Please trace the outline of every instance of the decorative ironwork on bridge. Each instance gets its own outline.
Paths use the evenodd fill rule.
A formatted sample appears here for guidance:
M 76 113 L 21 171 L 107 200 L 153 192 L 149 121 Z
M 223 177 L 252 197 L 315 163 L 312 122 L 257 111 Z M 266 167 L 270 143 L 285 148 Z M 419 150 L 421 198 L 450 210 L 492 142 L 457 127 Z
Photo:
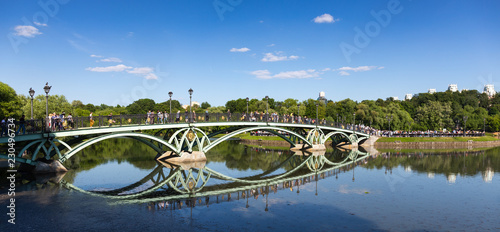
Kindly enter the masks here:
M 226 118 L 217 116 L 206 122 L 170 123 L 143 123 L 142 119 L 130 119 L 131 115 L 121 115 L 113 119 L 120 119 L 120 123 L 115 122 L 106 127 L 101 126 L 96 128 L 80 127 L 74 130 L 56 131 L 49 132 L 42 130 L 32 134 L 16 136 L 16 142 L 25 144 L 16 155 L 16 162 L 37 165 L 37 159 L 49 160 L 54 158 L 64 162 L 86 147 L 101 141 L 108 139 L 121 137 L 137 139 L 147 144 L 160 154 L 171 152 L 171 157 L 179 157 L 188 156 L 194 152 L 205 153 L 222 142 L 244 133 L 255 131 L 260 131 L 277 136 L 289 143 L 292 148 L 303 149 L 310 149 L 318 145 L 324 145 L 330 137 L 334 145 L 343 144 L 348 144 L 356 146 L 369 138 L 369 134 L 361 130 L 344 129 L 335 123 L 324 121 L 319 124 L 303 124 L 283 119 L 265 117 L 255 121 L 251 121 L 247 118 L 233 115 L 233 122 Z M 162 137 L 144 133 L 150 130 L 165 131 L 166 136 Z M 210 128 L 219 128 L 207 135 L 206 131 Z M 7 138 L 0 138 L 0 143 L 7 143 Z M 0 154 L 0 158 L 8 158 L 7 154 Z M 167 130 L 174 133 L 166 133 Z

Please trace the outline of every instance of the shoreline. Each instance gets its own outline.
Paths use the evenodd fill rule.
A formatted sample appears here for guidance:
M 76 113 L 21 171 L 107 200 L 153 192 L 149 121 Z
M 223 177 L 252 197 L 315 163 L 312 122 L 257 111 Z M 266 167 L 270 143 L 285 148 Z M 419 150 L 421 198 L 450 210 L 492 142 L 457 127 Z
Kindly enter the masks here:
M 372 147 L 376 149 L 441 149 L 458 148 L 456 149 L 465 148 L 469 149 L 474 148 L 484 148 L 495 147 L 500 146 L 500 139 L 495 141 L 472 141 L 436 142 L 432 141 L 424 142 L 403 142 L 399 141 L 393 142 L 376 142 L 376 141 L 372 144 L 363 144 L 359 146 L 366 147 Z M 249 139 L 240 139 L 240 143 L 247 144 L 265 146 L 275 146 L 288 147 L 291 145 L 289 143 L 283 140 L 267 140 L 261 139 L 257 140 Z M 327 141 L 326 146 L 331 146 L 332 141 Z

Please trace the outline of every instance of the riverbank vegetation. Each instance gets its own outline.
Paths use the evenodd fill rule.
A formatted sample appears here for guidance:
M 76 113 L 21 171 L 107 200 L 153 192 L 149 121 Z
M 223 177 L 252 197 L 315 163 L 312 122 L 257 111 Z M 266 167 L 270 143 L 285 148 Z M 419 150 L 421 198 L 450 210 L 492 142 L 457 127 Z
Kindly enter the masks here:
M 389 129 L 406 131 L 411 130 L 451 130 L 460 129 L 464 127 L 468 130 L 482 131 L 484 129 L 491 132 L 500 130 L 500 96 L 488 97 L 485 93 L 481 93 L 476 90 L 464 90 L 460 92 L 437 92 L 433 94 L 421 93 L 414 95 L 411 100 L 401 101 L 392 98 L 372 100 L 354 101 L 349 98 L 337 101 L 319 101 L 318 115 L 319 119 L 349 123 L 363 124 L 378 129 L 385 130 Z M 165 111 L 169 112 L 171 103 L 173 113 L 185 111 L 178 100 L 168 100 L 157 102 L 151 99 L 139 99 L 126 106 L 119 105 L 113 106 L 104 104 L 96 105 L 78 100 L 68 101 L 64 95 L 49 95 L 49 112 L 66 113 L 71 113 L 75 116 L 87 116 L 93 111 L 94 115 L 145 114 L 150 110 L 155 111 Z M 280 101 L 270 97 L 268 101 L 264 99 L 248 99 L 248 111 L 266 112 L 268 103 L 270 112 L 276 112 L 280 115 L 287 114 L 306 116 L 310 118 L 316 118 L 316 99 L 300 100 L 290 98 Z M 0 82 L 0 117 L 13 117 L 18 118 L 23 114 L 29 117 L 31 104 L 29 96 L 18 94 L 6 84 Z M 208 102 L 204 102 L 200 105 L 194 105 L 193 109 L 198 115 L 202 115 L 206 110 L 210 113 L 224 113 L 229 110 L 233 113 L 243 113 L 247 111 L 247 102 L 245 97 L 227 101 L 224 106 L 211 106 Z M 45 95 L 41 94 L 35 96 L 33 105 L 35 118 L 43 118 L 45 114 Z M 169 99 L 166 94 L 165 99 Z

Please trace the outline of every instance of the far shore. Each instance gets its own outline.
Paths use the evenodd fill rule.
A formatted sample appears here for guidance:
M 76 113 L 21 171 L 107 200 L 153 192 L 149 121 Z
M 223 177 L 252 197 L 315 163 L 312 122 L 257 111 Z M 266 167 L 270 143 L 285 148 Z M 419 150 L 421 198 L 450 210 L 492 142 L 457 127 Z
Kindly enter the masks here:
M 459 149 L 464 148 L 468 149 L 485 147 L 483 148 L 500 146 L 500 140 L 496 137 L 487 135 L 480 137 L 412 137 L 408 138 L 400 137 L 387 137 L 379 138 L 372 144 L 363 144 L 360 146 L 367 147 L 372 146 L 378 149 L 452 149 L 454 148 Z M 243 135 L 238 137 L 243 143 L 254 144 L 265 146 L 289 146 L 289 143 L 276 136 L 257 136 Z

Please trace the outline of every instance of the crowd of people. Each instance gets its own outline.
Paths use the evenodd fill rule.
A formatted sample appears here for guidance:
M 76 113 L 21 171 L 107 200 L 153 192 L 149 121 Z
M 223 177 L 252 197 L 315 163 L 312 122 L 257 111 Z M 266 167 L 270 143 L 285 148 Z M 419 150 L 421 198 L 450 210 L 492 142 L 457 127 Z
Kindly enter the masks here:
M 145 115 L 146 119 L 144 123 L 147 125 L 168 123 L 193 122 L 197 122 L 197 120 L 208 122 L 213 116 L 217 117 L 217 121 L 237 121 L 260 122 L 290 123 L 297 124 L 316 124 L 316 119 L 305 116 L 295 115 L 293 113 L 280 115 L 275 112 L 270 114 L 258 111 L 233 115 L 229 109 L 226 113 L 210 114 L 207 109 L 204 116 L 197 117 L 195 110 L 190 115 L 188 110 L 186 109 L 183 115 L 179 109 L 175 114 L 170 115 L 167 111 L 157 111 L 151 110 Z M 355 125 L 338 122 L 328 122 L 323 118 L 318 121 L 318 125 L 333 126 L 338 128 L 360 132 L 381 137 L 439 137 L 478 136 L 484 136 L 485 132 L 469 130 L 468 131 L 458 130 L 447 131 L 446 129 L 438 131 L 434 130 L 418 131 L 388 130 L 383 130 L 377 129 L 361 124 Z M 45 128 L 51 131 L 55 131 L 70 130 L 75 128 L 75 123 L 71 113 L 66 116 L 65 111 L 59 114 L 55 112 L 47 117 Z M 25 134 L 27 124 L 34 124 L 34 122 L 26 120 L 24 114 L 16 123 L 17 127 L 16 135 L 20 133 Z M 1 121 L 1 136 L 7 135 L 7 117 Z M 116 122 L 111 112 L 107 117 L 109 127 L 113 126 Z M 88 117 L 90 128 L 94 125 L 94 117 L 92 111 Z M 256 136 L 260 133 L 252 133 Z M 175 120 L 171 117 L 175 115 Z
M 71 113 L 66 116 L 65 112 L 60 113 L 62 114 L 58 114 L 55 112 L 51 114 L 49 114 L 49 119 L 51 120 L 47 120 L 47 127 L 51 129 L 51 131 L 61 131 L 65 130 L 72 129 L 74 128 L 74 124 L 73 117 Z

